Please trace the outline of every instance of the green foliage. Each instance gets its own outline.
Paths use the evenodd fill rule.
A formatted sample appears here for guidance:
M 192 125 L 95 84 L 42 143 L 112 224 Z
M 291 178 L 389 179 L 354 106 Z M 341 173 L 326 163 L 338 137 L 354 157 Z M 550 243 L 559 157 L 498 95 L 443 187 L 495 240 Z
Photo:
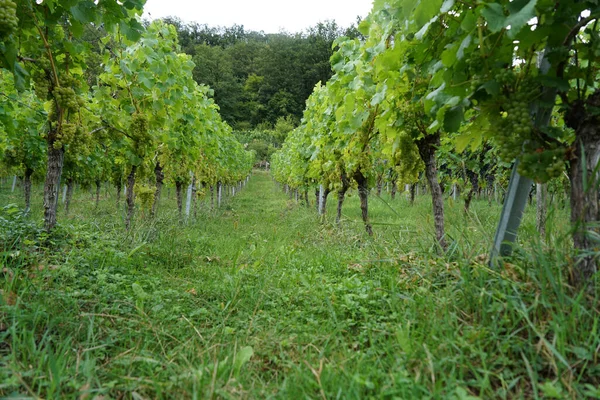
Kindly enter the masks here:
M 246 145 L 246 149 L 255 153 L 257 162 L 262 160 L 266 161 L 270 161 L 272 154 L 276 151 L 268 141 L 254 139 Z
M 26 252 L 33 250 L 30 247 L 31 242 L 28 238 L 37 236 L 40 232 L 35 223 L 31 221 L 18 205 L 14 204 L 7 204 L 0 209 L 0 220 L 1 224 L 0 235 L 0 252 L 4 261 L 9 262 L 15 259 L 20 260 L 25 257 L 32 256 Z
M 11 28 L 16 34 L 6 36 L 8 26 L 4 25 L 0 44 L 3 50 L 3 55 L 0 59 L 0 66 L 12 72 L 15 78 L 15 86 L 22 90 L 26 88 L 29 76 L 33 76 L 37 84 L 37 91 L 42 101 L 46 99 L 45 92 L 55 101 L 54 110 L 50 115 L 49 122 L 56 122 L 55 132 L 48 135 L 48 144 L 53 145 L 64 120 L 69 120 L 69 111 L 76 111 L 80 105 L 76 95 L 81 84 L 81 73 L 84 66 L 84 55 L 88 48 L 85 43 L 77 40 L 82 36 L 84 24 L 94 23 L 99 25 L 104 24 L 107 29 L 119 28 L 133 39 L 138 38 L 141 26 L 134 16 L 140 12 L 143 4 L 141 0 L 128 0 L 127 5 L 85 0 L 74 2 L 36 2 L 32 0 L 19 1 L 15 17 L 7 15 L 8 9 L 14 10 L 12 1 L 3 1 L 2 6 L 6 22 L 12 22 Z M 18 24 L 14 24 L 17 16 Z
M 236 182 L 243 179 L 252 165 L 251 154 L 244 151 L 240 144 L 234 141 L 230 127 L 222 121 L 217 107 L 208 96 L 210 88 L 196 84 L 191 76 L 194 66 L 190 56 L 178 53 L 179 48 L 174 27 L 161 22 L 152 22 L 138 43 L 126 43 L 119 35 L 113 39 L 123 47 L 118 57 L 111 57 L 100 77 L 102 84 L 94 91 L 94 104 L 102 118 L 102 123 L 107 123 L 112 127 L 110 140 L 118 167 L 116 176 L 124 176 L 134 166 L 139 168 L 139 177 L 145 188 L 154 184 L 151 173 L 158 163 L 169 183 L 189 184 L 193 176 L 207 184 Z M 148 207 L 151 200 L 147 195 L 142 202 Z
M 152 187 L 137 184 L 135 188 L 136 197 L 139 199 L 141 208 L 144 213 L 149 213 L 154 199 L 155 189 Z
M 42 134 L 45 129 L 46 115 L 42 104 L 30 90 L 19 93 L 15 90 L 13 77 L 5 71 L 0 71 L 0 96 L 4 96 L 6 100 L 0 107 L 0 127 L 4 133 L 0 138 L 0 163 L 17 175 L 23 176 L 26 170 L 43 171 L 46 152 L 45 144 Z
M 431 77 L 426 92 L 425 111 L 435 119 L 428 130 L 442 128 L 451 132 L 460 130 L 462 119 L 477 119 L 482 121 L 464 132 L 469 139 L 481 143 L 483 138 L 492 138 L 500 148 L 499 156 L 507 163 L 519 158 L 522 163 L 520 172 L 540 182 L 545 182 L 560 175 L 564 162 L 568 161 L 572 136 L 566 129 L 542 127 L 542 115 L 552 112 L 557 91 L 566 105 L 575 97 L 594 90 L 580 77 L 594 74 L 587 61 L 576 61 L 569 74 L 564 71 L 574 53 L 578 35 L 584 54 L 597 46 L 596 41 L 584 38 L 588 31 L 595 36 L 595 2 L 562 2 L 558 8 L 547 2 L 531 1 L 461 2 L 447 1 L 440 7 L 420 4 L 410 12 L 398 1 L 377 4 L 364 27 L 370 34 L 368 42 L 373 49 L 389 27 L 399 27 L 394 34 L 394 44 L 378 58 L 390 70 L 390 60 L 400 60 L 408 78 L 419 68 L 426 68 Z M 420 54 L 405 58 L 406 49 L 416 49 Z M 404 11 L 394 14 L 387 11 L 386 7 Z M 582 17 L 586 13 L 591 14 L 589 19 Z
M 292 115 L 286 115 L 288 116 L 278 118 L 274 126 L 274 130 L 276 133 L 276 137 L 279 143 L 283 143 L 288 134 L 298 125 L 293 119 Z
M 321 22 L 303 32 L 270 34 L 259 32 L 245 31 L 243 26 L 221 27 L 211 27 L 194 23 L 188 24 L 168 17 L 165 21 L 177 27 L 183 51 L 192 56 L 195 63 L 194 78 L 198 83 L 209 85 L 214 91 L 214 100 L 219 106 L 224 120 L 238 129 L 258 128 L 259 123 L 275 124 L 278 119 L 291 114 L 295 120 L 300 120 L 305 102 L 315 84 L 320 81 L 326 82 L 332 75 L 329 59 L 332 53 L 332 43 L 343 34 L 344 30 L 332 21 Z
M 213 98 L 215 103 L 219 105 L 220 113 L 225 121 L 232 124 L 244 118 L 237 109 L 241 100 L 243 89 L 241 82 L 235 77 L 233 67 L 234 63 L 232 53 L 221 47 L 211 46 L 204 44 L 198 44 L 194 49 L 192 59 L 195 65 L 193 72 L 194 80 L 200 84 L 204 84 L 210 87 L 214 94 Z
M 296 124 L 291 115 L 279 118 L 273 128 L 267 123 L 262 123 L 252 130 L 243 130 L 239 129 L 233 132 L 238 141 L 244 145 L 246 149 L 255 153 L 256 157 L 256 162 L 263 161 L 271 161 L 271 157 L 282 145 L 291 131 L 295 128 Z
M 16 3 L 11 0 L 0 0 L 0 37 L 10 36 L 17 29 L 18 25 L 18 19 L 16 15 Z

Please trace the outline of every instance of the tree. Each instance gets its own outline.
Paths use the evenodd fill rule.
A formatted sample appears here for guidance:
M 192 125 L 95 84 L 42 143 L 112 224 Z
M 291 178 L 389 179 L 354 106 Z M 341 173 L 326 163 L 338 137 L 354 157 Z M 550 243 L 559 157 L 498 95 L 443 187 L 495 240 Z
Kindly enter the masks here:
M 203 44 L 198 44 L 195 49 L 195 54 L 192 59 L 195 65 L 193 73 L 194 80 L 199 83 L 209 86 L 214 92 L 214 100 L 219 105 L 221 114 L 224 120 L 231 124 L 243 118 L 237 107 L 241 97 L 243 88 L 240 82 L 234 75 L 232 58 L 229 52 L 220 47 Z

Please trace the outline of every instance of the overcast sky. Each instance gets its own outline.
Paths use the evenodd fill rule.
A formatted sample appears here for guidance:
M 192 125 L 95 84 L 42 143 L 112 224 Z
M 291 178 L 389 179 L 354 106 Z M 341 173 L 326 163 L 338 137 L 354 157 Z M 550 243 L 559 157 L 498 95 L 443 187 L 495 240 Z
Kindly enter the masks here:
M 263 31 L 267 33 L 276 33 L 283 29 L 289 32 L 298 32 L 325 20 L 334 20 L 341 26 L 345 27 L 356 21 L 357 16 L 365 17 L 371 9 L 372 0 L 222 0 L 147 0 L 144 16 L 152 19 L 170 16 L 175 16 L 186 22 L 195 22 L 212 26 L 230 26 L 234 24 L 243 25 L 246 30 Z

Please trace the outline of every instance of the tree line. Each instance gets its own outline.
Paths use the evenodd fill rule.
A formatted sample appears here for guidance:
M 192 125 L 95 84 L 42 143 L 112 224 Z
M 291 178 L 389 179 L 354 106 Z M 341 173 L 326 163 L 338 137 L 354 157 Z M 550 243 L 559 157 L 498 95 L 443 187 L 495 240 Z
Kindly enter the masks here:
M 254 128 L 271 129 L 280 118 L 292 117 L 297 123 L 301 119 L 305 103 L 317 81 L 325 82 L 332 76 L 329 60 L 333 53 L 332 45 L 339 36 L 356 37 L 362 36 L 355 25 L 345 28 L 341 27 L 334 21 L 323 22 L 298 33 L 281 32 L 274 34 L 245 30 L 243 26 L 216 27 L 195 23 L 186 24 L 175 18 L 167 18 L 163 21 L 175 26 L 179 35 L 182 51 L 190 55 L 197 66 L 192 74 L 198 83 L 209 85 L 213 90 L 215 103 L 219 105 L 222 118 L 237 130 L 248 130 Z

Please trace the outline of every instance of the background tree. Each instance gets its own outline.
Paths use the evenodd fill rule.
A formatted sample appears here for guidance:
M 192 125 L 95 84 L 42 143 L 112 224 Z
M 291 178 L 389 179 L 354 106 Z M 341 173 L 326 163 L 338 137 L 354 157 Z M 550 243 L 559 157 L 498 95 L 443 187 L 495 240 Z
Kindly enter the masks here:
M 235 25 L 231 27 L 214 27 L 198 24 L 185 24 L 176 18 L 168 18 L 164 20 L 175 26 L 179 34 L 182 49 L 188 54 L 192 55 L 196 64 L 194 77 L 198 83 L 207 84 L 213 88 L 215 102 L 220 106 L 224 120 L 236 128 L 247 130 L 267 121 L 271 126 L 281 117 L 291 115 L 299 122 L 306 101 L 316 83 L 328 81 L 332 74 L 329 59 L 333 53 L 332 46 L 335 39 L 345 34 L 355 37 L 359 34 L 355 26 L 344 30 L 333 21 L 326 21 L 309 28 L 305 32 L 268 34 L 261 32 L 246 31 L 243 26 Z

